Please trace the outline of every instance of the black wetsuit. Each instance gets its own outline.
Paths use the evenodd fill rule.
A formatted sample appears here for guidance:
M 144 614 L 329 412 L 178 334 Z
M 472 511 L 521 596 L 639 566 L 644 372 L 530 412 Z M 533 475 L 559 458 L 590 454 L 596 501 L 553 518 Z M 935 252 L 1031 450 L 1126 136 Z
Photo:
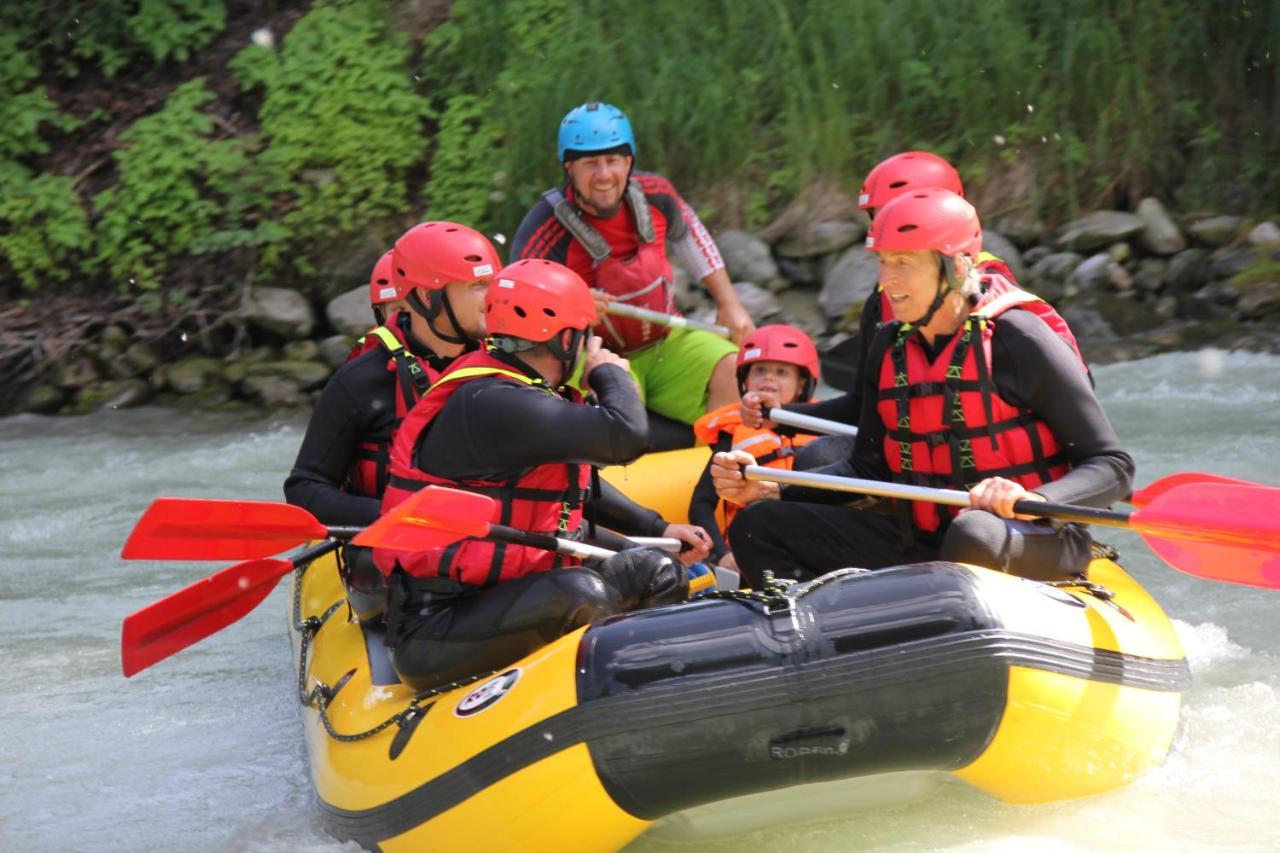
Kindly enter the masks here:
M 1087 566 L 1091 540 L 1086 529 L 1076 524 L 1052 525 L 1043 522 L 1010 524 L 988 512 L 965 512 L 935 534 L 906 536 L 898 513 L 886 511 L 889 503 L 861 509 L 848 506 L 850 494 L 787 486 L 780 501 L 758 501 L 740 511 L 730 530 L 735 556 L 747 580 L 757 583 L 765 568 L 785 577 L 807 578 L 843 566 L 874 568 L 938 558 L 974 563 L 1036 578 L 1059 578 L 1078 574 Z M 1134 475 L 1134 460 L 1123 450 L 1092 389 L 1091 383 L 1070 348 L 1035 314 L 1013 309 L 1002 314 L 995 325 L 992 340 L 992 377 L 1000 396 L 1013 405 L 1031 410 L 1052 430 L 1072 470 L 1061 478 L 1034 489 L 1051 502 L 1103 507 L 1128 495 Z M 854 451 L 850 458 L 819 469 L 823 473 L 877 480 L 893 479 L 883 454 L 884 425 L 876 406 L 879 369 L 860 374 L 861 408 Z M 867 363 L 878 365 L 898 328 L 891 323 L 876 333 Z M 951 338 L 939 336 L 930 349 L 939 354 Z
M 558 569 L 508 580 L 480 590 L 451 589 L 431 579 L 416 579 L 397 567 L 392 576 L 387 610 L 388 638 L 394 664 L 403 681 L 420 690 L 478 672 L 502 667 L 577 627 L 625 610 L 685 598 L 688 589 L 683 566 L 666 554 L 648 549 L 625 552 L 592 568 Z M 455 480 L 509 480 L 540 465 L 563 462 L 601 466 L 631 462 L 644 451 L 648 436 L 643 406 L 629 373 L 608 363 L 593 370 L 588 379 L 600 405 L 578 405 L 534 387 L 498 378 L 474 378 L 455 391 L 423 435 L 414 457 L 415 465 L 434 475 Z M 660 535 L 668 525 L 656 512 L 640 507 L 606 484 L 584 509 L 588 518 L 630 535 Z M 497 355 L 533 377 L 518 359 Z

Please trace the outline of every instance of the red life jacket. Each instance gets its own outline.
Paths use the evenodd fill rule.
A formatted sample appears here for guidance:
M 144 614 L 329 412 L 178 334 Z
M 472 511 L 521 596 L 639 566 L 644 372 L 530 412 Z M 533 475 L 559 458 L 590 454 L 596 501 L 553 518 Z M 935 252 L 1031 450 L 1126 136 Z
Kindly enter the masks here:
M 498 498 L 498 507 L 490 521 L 524 530 L 564 537 L 577 534 L 589 480 L 589 466 L 564 463 L 544 464 L 505 480 L 452 480 L 432 474 L 414 465 L 420 439 L 454 393 L 469 381 L 487 376 L 532 385 L 558 397 L 557 392 L 540 380 L 527 376 L 482 350 L 457 359 L 440 377 L 407 416 L 392 445 L 390 478 L 381 504 L 384 513 L 426 485 L 440 485 L 470 490 Z M 577 565 L 578 560 L 539 549 L 475 539 L 464 539 L 440 549 L 411 553 L 374 550 L 374 559 L 380 570 L 389 575 L 397 565 L 416 577 L 451 579 L 472 587 L 483 587 L 565 565 Z M 570 388 L 568 402 L 581 404 L 581 396 Z M 527 425 L 513 425 L 513 437 Z
M 624 197 L 634 219 L 638 238 L 636 252 L 628 258 L 616 258 L 608 241 L 584 217 L 578 207 L 566 199 L 562 190 L 554 188 L 543 195 L 553 208 L 556 218 L 587 251 L 595 265 L 596 286 L 625 303 L 667 314 L 677 314 L 674 297 L 674 276 L 663 245 L 658 242 L 649 207 L 642 188 L 634 181 L 629 181 Z M 624 355 L 662 340 L 670 330 L 668 326 L 605 314 L 596 328 L 610 349 Z
M 988 288 L 961 328 L 931 363 L 913 328 L 904 323 L 879 366 L 878 410 L 886 429 L 883 451 L 895 482 L 966 490 L 987 477 L 998 476 L 1017 482 L 1029 490 L 1065 475 L 1069 468 L 1058 442 L 1046 424 L 1029 410 L 1017 408 L 1000 397 L 991 377 L 991 340 L 997 316 L 1012 308 L 1033 311 L 1053 328 L 1071 334 L 1064 320 L 1046 302 L 998 276 L 983 280 Z M 925 502 L 911 502 L 912 524 L 919 530 L 935 533 L 957 510 Z
M 785 470 L 793 469 L 795 452 L 820 436 L 802 433 L 791 436 L 784 436 L 767 429 L 746 427 L 741 421 L 740 403 L 730 403 L 704 415 L 692 426 L 697 439 L 709 445 L 714 445 L 722 433 L 731 437 L 731 450 L 743 450 L 754 455 L 757 465 Z M 720 505 L 724 510 L 725 523 L 722 529 L 726 529 L 740 507 L 732 502 L 721 500 Z
M 390 459 L 389 449 L 395 434 L 407 414 L 439 374 L 430 368 L 426 361 L 410 352 L 405 332 L 397 318 L 398 313 L 388 319 L 387 324 L 373 329 L 356 342 L 347 358 L 348 362 L 380 347 L 388 354 L 386 369 L 396 373 L 395 418 L 390 435 L 384 437 L 367 437 L 358 442 L 355 461 L 343 490 L 362 496 L 381 497 L 387 483 Z

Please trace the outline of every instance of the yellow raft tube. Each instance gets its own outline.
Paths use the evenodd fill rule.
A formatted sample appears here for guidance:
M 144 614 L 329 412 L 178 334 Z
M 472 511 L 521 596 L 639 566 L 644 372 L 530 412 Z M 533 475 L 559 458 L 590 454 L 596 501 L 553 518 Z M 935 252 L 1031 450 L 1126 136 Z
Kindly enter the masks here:
M 698 829 L 697 815 L 718 807 L 766 815 L 771 803 L 817 803 L 828 817 L 861 799 L 831 786 L 900 778 L 905 772 L 957 777 L 1004 801 L 1034 803 L 1091 795 L 1126 784 L 1165 759 L 1175 733 L 1189 669 L 1171 623 L 1151 597 L 1111 558 L 1094 559 L 1089 586 L 1054 586 L 959 564 L 938 562 L 867 572 L 845 570 L 773 595 L 726 594 L 610 619 L 566 636 L 498 673 L 418 698 L 394 677 L 379 630 L 361 626 L 349 611 L 332 556 L 296 574 L 293 622 L 313 779 L 328 832 L 376 850 L 618 850 L 654 824 Z M 676 494 L 675 474 L 706 459 L 706 449 L 670 453 L 607 476 L 635 497 L 653 482 Z

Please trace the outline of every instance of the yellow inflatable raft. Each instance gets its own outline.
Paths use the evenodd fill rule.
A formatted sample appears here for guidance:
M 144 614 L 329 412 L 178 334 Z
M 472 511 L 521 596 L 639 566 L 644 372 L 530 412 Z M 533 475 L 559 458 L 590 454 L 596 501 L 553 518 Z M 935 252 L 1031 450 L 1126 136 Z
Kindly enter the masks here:
M 1085 586 L 1054 586 L 953 563 L 935 562 L 869 572 L 849 570 L 769 593 L 716 593 L 689 603 L 620 616 L 568 635 L 506 669 L 420 697 L 395 679 L 379 630 L 360 625 L 349 612 L 333 558 L 325 557 L 295 575 L 294 635 L 313 778 L 328 832 L 382 850 L 617 850 L 659 821 L 667 828 L 715 831 L 714 809 L 746 819 L 780 805 L 791 815 L 817 817 L 860 805 L 841 782 L 950 774 L 1008 802 L 1041 802 L 1090 795 L 1128 783 L 1165 759 L 1175 732 L 1189 671 L 1177 638 L 1163 611 L 1114 560 L 1100 555 Z M 651 480 L 634 465 L 618 483 L 632 495 Z

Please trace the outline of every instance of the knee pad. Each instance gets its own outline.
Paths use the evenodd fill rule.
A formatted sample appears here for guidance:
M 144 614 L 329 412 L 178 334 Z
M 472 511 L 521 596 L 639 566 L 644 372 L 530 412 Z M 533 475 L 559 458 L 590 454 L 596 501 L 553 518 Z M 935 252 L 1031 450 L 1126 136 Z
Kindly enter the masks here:
M 596 569 L 604 581 L 617 592 L 623 609 L 629 610 L 682 601 L 688 598 L 688 578 L 684 565 L 667 553 L 653 548 L 637 548 L 620 552 L 602 562 Z

